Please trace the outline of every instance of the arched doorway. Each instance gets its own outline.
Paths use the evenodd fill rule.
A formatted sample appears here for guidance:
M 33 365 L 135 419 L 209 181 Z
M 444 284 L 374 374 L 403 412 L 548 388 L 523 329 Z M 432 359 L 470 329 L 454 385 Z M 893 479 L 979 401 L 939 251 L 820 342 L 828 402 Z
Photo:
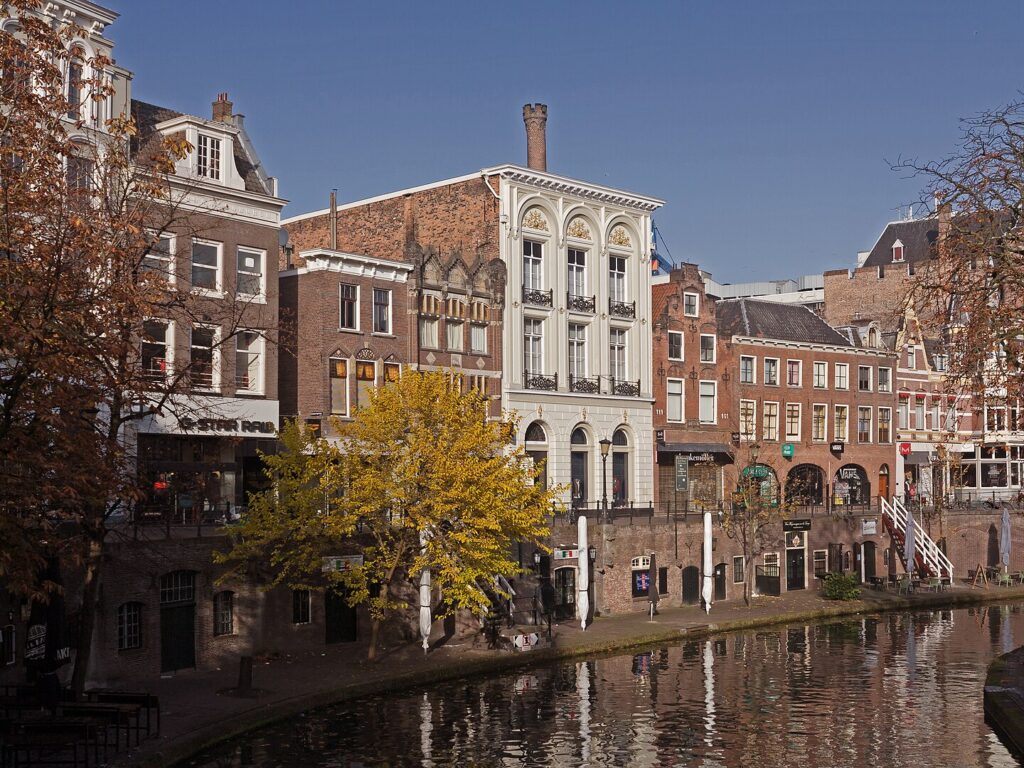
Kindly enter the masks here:
M 535 481 L 542 488 L 548 488 L 547 464 L 548 454 L 548 437 L 542 422 L 534 421 L 527 428 L 525 434 L 525 453 L 531 459 L 535 468 L 539 468 L 540 472 Z
M 584 506 L 588 503 L 589 493 L 588 483 L 589 474 L 590 440 L 588 432 L 582 426 L 577 426 L 572 432 L 570 437 L 571 457 L 571 480 L 570 484 L 571 502 L 574 507 Z
M 628 434 L 624 428 L 620 427 L 614 431 L 612 439 L 612 505 L 617 506 L 625 506 L 630 498 L 629 470 L 630 460 L 630 446 Z
M 810 505 L 822 505 L 824 501 L 824 476 L 820 467 L 812 464 L 804 464 L 794 467 L 788 474 L 786 484 L 786 497 L 787 503 L 803 506 Z
M 866 505 L 870 504 L 871 494 L 870 482 L 864 468 L 855 464 L 848 464 L 839 468 L 834 477 L 833 503 L 835 506 Z
M 745 503 L 752 503 L 758 500 L 762 503 L 776 505 L 779 501 L 779 484 L 777 476 L 773 468 L 765 464 L 758 463 L 746 466 L 741 473 L 739 489 Z
M 879 470 L 878 495 L 883 498 L 888 499 L 890 495 L 889 478 L 890 474 L 888 464 L 882 464 Z
M 695 566 L 687 566 L 682 571 L 682 601 L 684 605 L 695 605 L 699 603 L 700 597 L 700 570 Z

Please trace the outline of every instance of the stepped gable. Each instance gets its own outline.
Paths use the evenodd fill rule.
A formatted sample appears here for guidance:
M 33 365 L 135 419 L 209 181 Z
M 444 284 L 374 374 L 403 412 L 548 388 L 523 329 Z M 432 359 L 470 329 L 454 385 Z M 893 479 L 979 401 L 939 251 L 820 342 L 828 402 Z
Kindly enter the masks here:
M 915 263 L 931 260 L 936 254 L 936 245 L 939 234 L 939 222 L 936 216 L 921 219 L 889 223 L 879 237 L 862 267 L 893 266 L 892 247 L 896 240 L 901 241 L 904 247 L 904 259 L 896 264 Z
M 138 139 L 133 142 L 133 151 L 138 151 L 152 136 L 155 131 L 155 126 L 164 121 L 183 116 L 183 112 L 137 100 L 132 98 L 131 111 L 138 129 Z M 237 140 L 232 141 L 233 156 L 238 173 L 244 180 L 246 191 L 262 194 L 270 194 L 261 181 L 253 163 L 246 153 L 241 141 Z M 205 118 L 195 118 L 201 120 Z
M 735 299 L 716 302 L 719 333 L 729 336 L 737 335 L 787 341 L 847 347 L 855 346 L 849 339 L 803 305 L 792 305 L 769 301 L 749 299 Z

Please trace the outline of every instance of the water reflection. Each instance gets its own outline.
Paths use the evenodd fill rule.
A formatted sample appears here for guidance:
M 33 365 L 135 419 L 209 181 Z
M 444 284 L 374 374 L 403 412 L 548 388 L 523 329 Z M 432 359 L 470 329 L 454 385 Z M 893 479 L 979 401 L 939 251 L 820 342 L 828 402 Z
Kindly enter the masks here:
M 204 768 L 291 766 L 522 766 L 840 766 L 1011 766 L 1018 765 L 983 722 L 981 687 L 989 660 L 1024 641 L 1024 617 L 1018 604 L 959 610 L 887 614 L 822 624 L 739 633 L 713 640 L 690 641 L 641 653 L 554 665 L 498 678 L 452 682 L 390 698 L 376 697 L 310 713 L 224 745 L 191 762 Z

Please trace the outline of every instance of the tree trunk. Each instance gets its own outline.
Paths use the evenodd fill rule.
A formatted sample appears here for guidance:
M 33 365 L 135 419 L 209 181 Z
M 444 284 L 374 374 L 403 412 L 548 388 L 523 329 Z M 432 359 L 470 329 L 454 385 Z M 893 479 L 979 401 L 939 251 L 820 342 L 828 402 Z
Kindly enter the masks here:
M 753 588 L 752 579 L 755 569 L 755 564 L 753 558 L 745 555 L 744 566 L 744 600 L 746 607 L 750 608 Z
M 382 620 L 374 617 L 371 621 L 371 633 L 367 659 L 370 661 L 375 661 L 377 657 L 377 648 Z
M 79 615 L 77 646 L 72 681 L 72 690 L 79 695 L 84 692 L 87 679 L 89 662 L 91 657 L 93 636 L 98 608 L 99 580 L 102 549 L 102 540 L 90 537 L 85 565 L 81 608 Z

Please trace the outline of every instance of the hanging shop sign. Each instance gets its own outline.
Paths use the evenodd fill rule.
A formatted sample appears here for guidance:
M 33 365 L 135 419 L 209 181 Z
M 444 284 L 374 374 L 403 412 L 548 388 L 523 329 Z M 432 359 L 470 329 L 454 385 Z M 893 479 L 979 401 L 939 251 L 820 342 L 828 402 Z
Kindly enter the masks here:
M 845 444 L 842 442 L 834 442 L 830 444 L 830 452 L 841 455 L 844 451 Z
M 782 445 L 781 453 L 783 457 L 788 459 L 793 458 L 795 451 L 795 446 L 791 443 L 786 443 Z
M 677 454 L 675 457 L 675 471 L 674 475 L 675 481 L 675 492 L 686 492 L 688 489 L 688 460 L 686 456 Z
M 347 572 L 356 567 L 362 566 L 364 562 L 363 555 L 349 555 L 327 556 L 323 558 L 322 572 Z
M 906 457 L 911 453 L 912 446 L 910 442 L 904 442 L 899 444 L 899 451 L 900 455 Z
M 865 519 L 862 522 L 862 535 L 868 536 L 869 535 L 877 535 L 877 521 Z
M 555 549 L 553 552 L 553 559 L 557 561 L 560 560 L 578 559 L 578 549 L 572 548 L 564 548 L 562 549 Z

